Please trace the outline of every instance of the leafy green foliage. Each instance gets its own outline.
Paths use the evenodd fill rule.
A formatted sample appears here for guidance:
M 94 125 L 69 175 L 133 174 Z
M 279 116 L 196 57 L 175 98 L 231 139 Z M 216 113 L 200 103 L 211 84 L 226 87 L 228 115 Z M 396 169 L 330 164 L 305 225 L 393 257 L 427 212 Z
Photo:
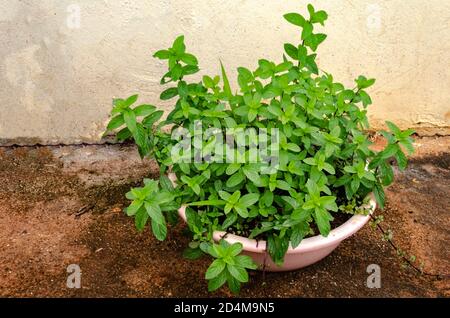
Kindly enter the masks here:
M 112 118 L 108 124 L 106 132 L 118 130 L 117 137 L 120 140 L 125 140 L 132 137 L 138 147 L 141 157 L 148 155 L 153 144 L 152 132 L 153 126 L 163 115 L 163 111 L 157 110 L 155 106 L 146 104 L 143 104 L 132 108 L 133 104 L 137 101 L 139 95 L 133 95 L 125 100 L 121 99 L 115 99 L 113 102 Z
M 146 180 L 143 188 L 132 189 L 127 196 L 132 202 L 126 211 L 128 215 L 134 216 L 137 228 L 142 230 L 149 220 L 154 234 L 159 240 L 166 237 L 166 219 L 172 218 L 181 205 L 186 206 L 186 219 L 193 239 L 184 253 L 185 258 L 194 259 L 207 254 L 215 259 L 206 272 L 209 290 L 216 290 L 226 283 L 233 292 L 238 292 L 241 284 L 248 280 L 247 270 L 256 268 L 250 259 L 240 255 L 242 248 L 239 244 L 229 245 L 224 239 L 217 245 L 213 239 L 214 231 L 220 230 L 247 237 L 267 240 L 268 253 L 275 263 L 281 265 L 289 246 L 296 248 L 306 236 L 317 234 L 329 236 L 335 213 L 361 213 L 366 196 L 373 191 L 380 207 L 384 208 L 385 200 L 384 188 L 393 182 L 394 172 L 391 163 L 394 158 L 400 170 L 406 169 L 407 158 L 404 152 L 413 153 L 412 130 L 401 130 L 391 122 L 386 123 L 388 130 L 381 132 L 388 144 L 382 151 L 374 151 L 367 132 L 369 125 L 366 108 L 373 103 L 367 91 L 375 83 L 375 79 L 360 76 L 355 80 L 356 88 L 350 89 L 335 81 L 332 75 L 324 72 L 320 73 L 316 60 L 318 47 L 326 38 L 325 34 L 316 32 L 316 26 L 325 24 L 328 14 L 308 5 L 308 17 L 293 12 L 283 16 L 299 32 L 300 44 L 284 44 L 285 55 L 281 61 L 259 60 L 255 69 L 239 67 L 237 80 L 238 90 L 233 92 L 224 64 L 220 63 L 220 75 L 212 76 L 204 75 L 199 82 L 188 82 L 186 77 L 199 71 L 197 58 L 186 50 L 183 36 L 177 37 L 170 48 L 156 52 L 153 56 L 167 62 L 168 68 L 160 83 L 168 86 L 160 95 L 161 100 L 174 100 L 174 107 L 165 120 L 156 124 L 163 114 L 152 105 L 133 106 L 138 96 L 115 100 L 108 131 L 118 131 L 117 138 L 121 140 L 133 138 L 142 156 L 153 157 L 159 165 L 162 176 L 160 182 Z M 277 129 L 279 133 L 278 165 L 276 170 L 265 170 L 265 163 L 248 161 L 251 150 L 249 146 L 262 142 L 256 134 L 240 137 L 239 129 L 250 131 L 260 129 Z M 196 121 L 201 121 L 203 130 L 215 130 L 232 138 L 232 144 L 239 149 L 232 152 L 236 160 L 230 163 L 212 160 L 217 140 L 215 135 L 203 135 L 196 139 Z M 171 133 L 180 128 L 185 129 L 194 139 L 194 146 L 201 146 L 203 153 L 210 154 L 210 160 L 196 161 L 197 151 L 180 152 Z M 178 180 L 174 186 L 164 175 L 170 170 L 175 174 Z M 267 148 L 273 147 L 272 141 L 267 138 Z M 191 161 L 177 161 L 175 157 L 186 158 Z
M 165 239 L 167 234 L 166 220 L 163 214 L 164 211 L 170 211 L 178 208 L 180 206 L 174 201 L 175 195 L 168 190 L 160 188 L 157 181 L 146 179 L 144 179 L 144 186 L 139 188 L 134 188 L 126 194 L 127 199 L 132 200 L 132 202 L 126 209 L 126 215 L 135 217 L 136 228 L 141 231 L 145 228 L 146 224 L 150 220 L 153 233 L 157 239 L 161 241 Z
M 206 247 L 208 253 L 215 258 L 205 273 L 205 277 L 208 281 L 208 290 L 212 291 L 216 290 L 226 283 L 227 283 L 230 290 L 234 293 L 239 293 L 240 289 L 240 284 L 248 282 L 249 279 L 247 269 L 256 269 L 257 266 L 249 256 L 239 255 L 242 251 L 243 247 L 241 243 L 230 244 L 222 239 L 219 244 L 211 244 Z

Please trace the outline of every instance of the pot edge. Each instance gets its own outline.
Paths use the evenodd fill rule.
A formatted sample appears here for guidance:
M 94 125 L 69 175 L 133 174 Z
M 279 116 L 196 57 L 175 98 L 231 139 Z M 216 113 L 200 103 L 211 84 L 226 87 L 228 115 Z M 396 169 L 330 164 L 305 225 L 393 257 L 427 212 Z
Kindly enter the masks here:
M 370 219 L 376 208 L 376 203 L 371 192 L 369 204 L 370 206 L 370 211 L 368 215 L 355 215 L 342 225 L 330 231 L 329 235 L 326 237 L 319 235 L 303 239 L 301 243 L 295 249 L 290 245 L 286 254 L 299 254 L 328 247 L 333 245 L 337 245 L 344 240 L 359 231 Z M 257 253 L 266 253 L 266 241 L 262 240 L 259 241 L 221 231 L 215 231 L 213 234 L 214 241 L 218 241 L 223 238 L 228 242 L 232 244 L 237 243 L 242 243 L 244 250 Z M 185 206 L 183 206 L 177 211 L 181 217 L 186 223 Z

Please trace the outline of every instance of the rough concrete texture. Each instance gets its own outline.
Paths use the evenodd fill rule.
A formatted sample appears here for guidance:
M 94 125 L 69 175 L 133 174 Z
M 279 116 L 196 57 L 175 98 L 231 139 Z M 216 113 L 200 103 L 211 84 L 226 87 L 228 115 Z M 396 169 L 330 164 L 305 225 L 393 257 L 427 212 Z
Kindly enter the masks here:
M 99 140 L 107 121 L 113 97 L 125 97 L 138 92 L 143 100 L 165 109 L 171 104 L 157 101 L 160 91 L 159 78 L 165 71 L 165 64 L 150 57 L 156 50 L 168 47 L 177 35 L 185 34 L 189 50 L 199 56 L 202 73 L 217 74 L 220 57 L 234 78 L 236 66 L 242 65 L 254 69 L 258 58 L 281 59 L 284 42 L 298 42 L 298 31 L 282 19 L 284 13 L 306 9 L 304 1 L 242 0 L 229 1 L 115 0 L 70 0 L 14 1 L 0 0 L 0 98 L 0 143 L 14 142 L 21 144 L 95 142 Z M 374 103 L 370 113 L 372 125 L 379 128 L 386 119 L 396 121 L 403 127 L 420 127 L 429 131 L 450 126 L 450 67 L 450 2 L 435 0 L 378 0 L 338 1 L 310 0 L 319 8 L 327 10 L 330 16 L 325 32 L 330 36 L 319 50 L 321 68 L 334 74 L 336 79 L 352 86 L 353 79 L 362 73 L 379 80 L 372 91 Z
M 189 240 L 184 234 L 184 223 L 170 229 L 167 241 L 159 242 L 147 230 L 140 234 L 135 230 L 133 220 L 121 212 L 128 202 L 124 197 L 129 188 L 140 183 L 143 177 L 157 177 L 157 170 L 152 162 L 139 160 L 135 147 L 124 145 L 109 146 L 0 148 L 0 296 L 49 297 L 183 297 L 232 296 L 226 289 L 208 295 L 204 274 L 210 260 L 206 258 L 195 261 L 184 260 L 181 255 Z M 384 212 L 385 220 L 379 229 L 373 229 L 368 225 L 352 237 L 343 242 L 332 254 L 322 261 L 307 268 L 287 273 L 270 273 L 252 272 L 249 282 L 240 293 L 242 297 L 423 297 L 450 296 L 450 251 L 448 243 L 450 236 L 450 137 L 417 139 L 415 144 L 417 151 L 404 174 L 396 173 L 396 182 L 387 192 L 388 203 Z M 67 266 L 78 263 L 82 272 L 80 289 L 67 289 Z M 381 267 L 381 289 L 366 288 L 367 268 L 372 263 Z M 417 258 L 412 267 L 403 267 L 404 260 L 397 255 L 401 249 L 407 258 L 413 255 Z M 393 229 L 393 245 L 381 240 L 381 230 Z

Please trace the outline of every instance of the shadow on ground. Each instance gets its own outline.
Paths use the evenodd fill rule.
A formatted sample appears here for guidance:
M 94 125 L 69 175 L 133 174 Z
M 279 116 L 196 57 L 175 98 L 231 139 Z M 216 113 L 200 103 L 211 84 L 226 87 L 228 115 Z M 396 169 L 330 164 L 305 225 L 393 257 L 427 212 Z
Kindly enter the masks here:
M 148 231 L 136 233 L 132 219 L 124 216 L 122 210 L 127 204 L 124 194 L 130 187 L 139 183 L 143 177 L 157 177 L 157 168 L 151 161 L 141 161 L 133 147 L 125 145 L 105 146 L 25 147 L 0 149 L 0 296 L 110 297 L 186 297 L 231 296 L 225 289 L 209 295 L 203 275 L 209 260 L 186 261 L 180 256 L 188 241 L 181 224 L 171 230 L 167 242 L 157 242 Z M 384 213 L 386 221 L 381 224 L 383 231 L 394 230 L 393 245 L 382 240 L 380 230 L 367 226 L 356 235 L 342 243 L 334 253 L 321 262 L 302 270 L 279 274 L 251 273 L 251 282 L 244 287 L 241 293 L 243 297 L 423 297 L 450 296 L 450 253 L 449 249 L 450 201 L 450 137 L 422 138 L 416 141 L 417 152 L 405 174 L 397 174 L 397 181 L 387 192 L 388 204 Z M 70 289 L 66 287 L 67 267 L 71 264 L 79 264 L 82 271 L 82 289 Z M 381 265 L 381 289 L 366 288 L 367 268 L 370 264 Z M 408 258 L 415 256 L 414 267 L 404 265 L 405 258 L 397 256 L 402 250 Z

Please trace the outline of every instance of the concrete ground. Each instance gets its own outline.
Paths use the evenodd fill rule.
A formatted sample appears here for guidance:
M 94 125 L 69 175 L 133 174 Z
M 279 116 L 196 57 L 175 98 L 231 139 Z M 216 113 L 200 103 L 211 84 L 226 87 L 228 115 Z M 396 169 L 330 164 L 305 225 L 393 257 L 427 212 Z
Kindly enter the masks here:
M 226 289 L 209 295 L 203 275 L 208 263 L 207 258 L 189 262 L 180 256 L 189 239 L 183 233 L 183 223 L 171 229 L 167 242 L 157 242 L 148 231 L 137 233 L 132 220 L 124 215 L 122 209 L 128 204 L 124 196 L 131 186 L 139 184 L 143 177 L 157 177 L 157 171 L 153 162 L 140 160 L 134 147 L 129 145 L 94 145 L 88 146 L 34 147 L 0 147 L 0 296 L 45 297 L 185 297 L 231 296 Z M 426 137 L 415 140 L 417 150 L 406 173 L 397 175 L 396 183 L 387 190 L 387 207 L 384 212 L 385 220 L 375 230 L 368 225 L 354 236 L 341 244 L 335 252 L 322 261 L 305 269 L 287 273 L 251 273 L 251 282 L 242 289 L 241 297 L 430 297 L 450 296 L 450 250 L 448 242 L 450 238 L 450 137 Z M 381 289 L 366 288 L 367 268 L 372 263 L 381 267 Z M 80 289 L 69 289 L 66 285 L 69 264 L 78 264 L 82 272 Z M 393 230 L 392 242 L 381 240 L 382 232 L 388 233 Z

